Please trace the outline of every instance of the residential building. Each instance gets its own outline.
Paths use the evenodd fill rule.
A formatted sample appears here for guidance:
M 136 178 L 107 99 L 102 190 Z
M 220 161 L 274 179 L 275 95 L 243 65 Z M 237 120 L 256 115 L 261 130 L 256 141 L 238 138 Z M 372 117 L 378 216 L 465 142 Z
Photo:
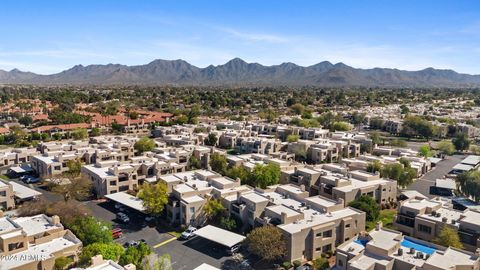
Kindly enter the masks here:
M 4 217 L 0 217 L 0 269 L 29 270 L 33 270 L 44 269 L 53 270 L 55 261 L 58 257 L 66 257 L 72 259 L 73 262 L 77 261 L 82 243 L 73 233 L 63 227 L 58 216 L 49 217 L 45 215 L 41 214 L 35 216 L 14 218 Z
M 11 184 L 0 180 L 0 212 L 3 211 L 11 209 L 15 206 L 14 193 L 13 188 Z
M 377 224 L 376 228 L 366 234 L 351 239 L 338 247 L 336 251 L 336 264 L 334 269 L 343 270 L 370 270 L 374 269 L 409 270 L 415 269 L 420 270 L 436 270 L 467 269 L 478 270 L 480 266 L 480 260 L 478 254 L 455 248 L 447 248 L 417 239 L 403 235 L 399 232 L 392 230 L 382 228 L 381 224 Z
M 420 198 L 413 198 L 400 202 L 398 212 L 394 222 L 394 226 L 403 233 L 427 241 L 432 241 L 439 236 L 443 227 L 448 226 L 458 232 L 461 241 L 465 249 L 472 251 L 476 251 L 480 246 L 480 212 L 475 209 L 458 210 L 453 208 L 454 206 L 451 200 L 443 198 L 428 199 Z
M 287 243 L 287 251 L 284 258 L 289 261 L 298 260 L 310 260 L 319 256 L 323 253 L 334 251 L 337 246 L 359 234 L 365 227 L 365 213 L 349 207 L 345 207 L 343 200 L 333 200 L 319 196 L 310 197 L 307 191 L 302 187 L 288 184 L 271 186 L 266 189 L 248 189 L 223 197 L 223 201 L 230 213 L 241 220 L 250 227 L 261 226 L 269 224 L 277 226 L 284 235 Z
M 306 190 L 312 195 L 319 195 L 336 200 L 341 198 L 347 206 L 347 204 L 363 195 L 372 196 L 377 202 L 382 204 L 396 200 L 397 185 L 396 181 L 388 179 L 381 178 L 379 174 L 369 173 L 365 171 L 357 170 L 350 171 L 344 166 L 336 164 L 324 164 L 315 166 L 298 166 L 292 170 L 286 170 L 282 171 L 281 181 L 291 183 L 297 185 L 304 185 Z

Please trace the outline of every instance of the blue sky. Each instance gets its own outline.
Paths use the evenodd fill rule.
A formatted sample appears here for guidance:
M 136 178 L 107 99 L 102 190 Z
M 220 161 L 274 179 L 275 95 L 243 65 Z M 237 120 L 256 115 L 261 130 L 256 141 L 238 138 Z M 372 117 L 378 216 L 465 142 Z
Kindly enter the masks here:
M 416 70 L 428 67 L 455 69 L 460 72 L 480 74 L 480 1 L 464 1 L 460 0 L 442 1 L 401 0 L 355 1 L 332 0 L 328 1 L 236 0 L 210 1 L 206 0 L 176 1 L 69 0 L 61 1 L 39 1 L 3 0 L 0 5 L 0 69 L 9 70 L 14 68 L 45 74 L 55 73 L 77 64 L 98 64 L 117 63 L 131 65 L 145 64 L 155 59 L 183 59 L 199 67 L 222 64 L 235 57 L 268 65 L 292 62 L 302 65 L 311 65 L 322 61 L 341 62 L 358 68 L 391 67 L 409 70 Z

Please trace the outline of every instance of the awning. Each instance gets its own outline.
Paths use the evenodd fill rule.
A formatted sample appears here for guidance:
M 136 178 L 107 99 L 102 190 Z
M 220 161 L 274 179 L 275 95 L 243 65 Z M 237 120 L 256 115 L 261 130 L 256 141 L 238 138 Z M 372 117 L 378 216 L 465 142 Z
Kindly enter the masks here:
M 10 183 L 13 189 L 14 195 L 17 198 L 21 200 L 25 200 L 34 198 L 39 196 L 43 194 L 42 193 L 35 190 L 26 186 L 20 184 L 13 181 L 8 182 Z
M 206 225 L 208 226 L 203 227 L 194 232 L 194 234 L 201 237 L 217 243 L 227 247 L 232 247 L 242 242 L 246 238 L 245 236 L 228 231 L 211 225 Z
M 33 171 L 33 170 L 30 165 L 23 165 L 21 166 L 17 166 L 9 168 L 9 170 L 15 173 L 19 174 L 24 173 L 28 173 Z
M 145 211 L 142 200 L 136 197 L 131 195 L 124 192 L 116 192 L 118 193 L 109 194 L 105 196 L 107 198 L 118 203 L 123 205 L 141 212 Z
M 456 189 L 456 182 L 452 179 L 436 179 L 435 184 L 436 182 L 435 186 L 441 188 L 449 189 L 453 190 Z

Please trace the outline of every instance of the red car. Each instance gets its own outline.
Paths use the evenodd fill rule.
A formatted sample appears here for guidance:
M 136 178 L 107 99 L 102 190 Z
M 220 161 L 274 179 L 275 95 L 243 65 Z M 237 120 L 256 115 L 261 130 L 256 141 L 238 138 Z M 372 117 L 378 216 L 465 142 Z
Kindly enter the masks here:
M 115 240 L 116 239 L 120 238 L 123 234 L 123 233 L 121 228 L 114 228 L 116 229 L 112 229 L 112 236 Z

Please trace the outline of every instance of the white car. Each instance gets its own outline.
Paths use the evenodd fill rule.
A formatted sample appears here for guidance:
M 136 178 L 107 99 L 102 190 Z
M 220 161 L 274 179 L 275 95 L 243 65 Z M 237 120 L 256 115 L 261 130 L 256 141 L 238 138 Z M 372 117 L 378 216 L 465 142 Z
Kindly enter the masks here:
M 125 214 L 121 212 L 119 212 L 118 214 L 117 212 L 116 218 L 124 223 L 129 223 L 130 220 L 128 216 Z
M 194 236 L 195 236 L 194 232 L 198 229 L 192 226 L 190 226 L 181 234 L 181 238 L 187 240 L 193 237 Z

